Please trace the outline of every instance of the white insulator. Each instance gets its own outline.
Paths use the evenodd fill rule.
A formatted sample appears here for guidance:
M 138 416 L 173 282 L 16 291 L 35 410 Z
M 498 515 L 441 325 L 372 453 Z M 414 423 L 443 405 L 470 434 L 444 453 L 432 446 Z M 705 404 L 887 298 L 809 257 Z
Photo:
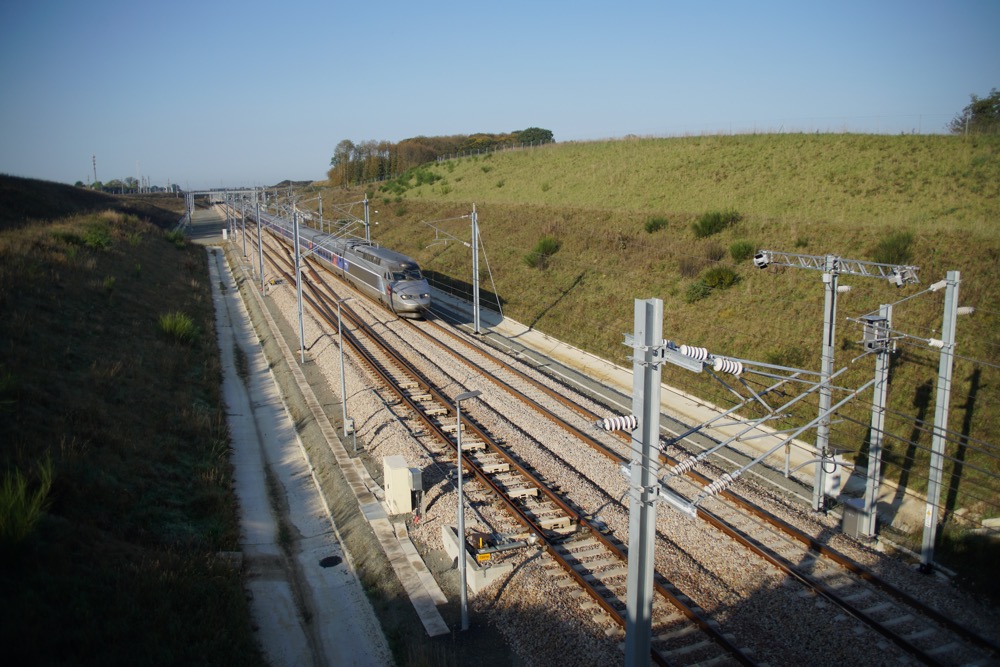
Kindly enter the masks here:
M 690 457 L 674 466 L 670 470 L 670 475 L 680 475 L 685 473 L 694 468 L 698 461 L 697 457 Z
M 726 473 L 706 487 L 706 493 L 709 495 L 714 495 L 719 493 L 734 481 L 730 474 Z
M 743 366 L 741 362 L 721 357 L 715 357 L 713 365 L 713 369 L 717 372 L 722 372 L 738 376 L 742 374 L 743 370 Z
M 708 356 L 707 348 L 682 345 L 680 347 L 680 353 L 686 356 L 688 356 L 700 361 L 704 361 Z
M 607 431 L 613 431 L 617 430 L 628 431 L 632 431 L 637 427 L 638 421 L 637 417 L 630 415 L 628 416 L 620 416 L 605 418 L 598 423 L 600 427 Z

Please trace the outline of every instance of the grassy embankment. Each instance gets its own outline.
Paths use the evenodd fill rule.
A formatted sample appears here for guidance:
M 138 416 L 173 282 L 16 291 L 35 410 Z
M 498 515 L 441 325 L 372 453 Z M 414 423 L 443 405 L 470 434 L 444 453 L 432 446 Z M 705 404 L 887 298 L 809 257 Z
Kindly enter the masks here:
M 238 548 L 238 526 L 228 458 L 228 434 L 219 390 L 221 377 L 204 251 L 164 232 L 180 217 L 183 198 L 120 199 L 49 183 L 0 176 L 0 561 L 0 635 L 9 658 L 20 664 L 261 664 L 239 574 L 215 554 Z
M 1000 140 L 945 136 L 765 135 L 648 139 L 559 145 L 448 161 L 423 169 L 421 177 L 369 190 L 380 224 L 374 232 L 378 241 L 416 257 L 428 273 L 469 282 L 470 251 L 459 243 L 435 243 L 434 226 L 468 240 L 468 213 L 475 202 L 488 261 L 505 314 L 625 366 L 629 364 L 621 335 L 632 330 L 633 299 L 655 297 L 664 300 L 666 338 L 709 348 L 713 353 L 818 370 L 823 318 L 821 272 L 801 269 L 755 269 L 744 251 L 748 247 L 815 255 L 835 254 L 851 259 L 918 264 L 922 286 L 898 289 L 879 279 L 841 277 L 854 290 L 839 299 L 836 366 L 845 365 L 860 354 L 861 327 L 845 319 L 875 311 L 944 278 L 948 270 L 961 270 L 961 304 L 976 306 L 976 315 L 960 319 L 949 426 L 952 431 L 944 477 L 949 532 L 940 553 L 981 548 L 981 540 L 962 531 L 1000 513 L 996 477 L 1000 472 L 1000 373 L 995 366 L 1000 348 L 1000 284 L 994 279 L 1000 258 Z M 925 490 L 938 353 L 912 338 L 900 344 L 889 392 L 885 473 L 915 492 Z M 943 291 L 919 296 L 895 308 L 894 328 L 917 337 L 937 338 L 943 311 Z M 840 412 L 830 443 L 865 463 L 871 393 Z M 731 398 L 711 380 L 665 365 L 665 382 L 725 406 Z M 740 221 L 718 233 L 698 239 L 692 226 L 704 213 L 736 211 Z M 691 287 L 720 267 L 731 270 L 738 281 L 727 289 L 700 290 Z M 855 387 L 873 376 L 871 356 L 855 362 L 842 384 Z M 559 249 L 539 269 L 525 261 L 545 238 L 556 240 Z M 328 190 L 327 203 L 358 200 L 363 192 Z M 797 410 L 798 418 L 815 416 L 815 405 Z M 483 288 L 492 290 L 484 261 Z

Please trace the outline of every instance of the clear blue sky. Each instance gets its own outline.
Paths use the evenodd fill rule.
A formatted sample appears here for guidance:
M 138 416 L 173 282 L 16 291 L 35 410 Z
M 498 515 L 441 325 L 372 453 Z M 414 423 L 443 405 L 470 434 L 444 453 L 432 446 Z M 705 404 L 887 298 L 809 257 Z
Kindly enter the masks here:
M 939 132 L 975 95 L 984 96 L 1000 84 L 1000 0 L 672 1 L 426 2 L 260 1 L 33 0 L 4 2 L 0 12 L 0 172 L 70 183 L 92 179 L 91 155 L 96 155 L 99 181 L 143 175 L 159 186 L 171 182 L 192 188 L 272 184 L 281 180 L 323 179 L 335 145 L 343 139 L 397 141 L 411 136 L 504 132 L 535 126 L 552 130 L 557 141 L 747 131 Z

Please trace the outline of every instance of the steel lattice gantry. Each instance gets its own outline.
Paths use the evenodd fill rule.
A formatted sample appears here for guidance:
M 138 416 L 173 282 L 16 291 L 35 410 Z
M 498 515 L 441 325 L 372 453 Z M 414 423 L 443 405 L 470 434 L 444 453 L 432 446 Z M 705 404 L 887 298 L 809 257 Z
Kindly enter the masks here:
M 898 287 L 918 283 L 918 267 L 909 265 L 896 265 L 845 259 L 835 255 L 818 256 L 765 250 L 759 250 L 754 257 L 754 264 L 761 269 L 774 265 L 822 271 L 825 294 L 823 340 L 821 358 L 821 377 L 828 383 L 819 393 L 819 411 L 821 418 L 817 426 L 816 445 L 818 460 L 816 467 L 813 495 L 813 511 L 823 511 L 825 479 L 824 462 L 829 457 L 830 407 L 832 394 L 828 381 L 833 371 L 838 279 L 840 275 L 849 275 L 885 279 Z

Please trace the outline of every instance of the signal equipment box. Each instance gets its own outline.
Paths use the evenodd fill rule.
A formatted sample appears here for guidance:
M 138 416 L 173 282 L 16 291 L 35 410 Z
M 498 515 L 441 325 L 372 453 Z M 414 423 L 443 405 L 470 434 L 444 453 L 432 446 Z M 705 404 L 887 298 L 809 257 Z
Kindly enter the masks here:
M 405 457 L 397 455 L 383 457 L 384 475 L 384 482 L 386 501 L 391 514 L 404 514 L 412 512 L 415 507 L 420 507 L 423 493 L 421 469 L 408 467 Z

